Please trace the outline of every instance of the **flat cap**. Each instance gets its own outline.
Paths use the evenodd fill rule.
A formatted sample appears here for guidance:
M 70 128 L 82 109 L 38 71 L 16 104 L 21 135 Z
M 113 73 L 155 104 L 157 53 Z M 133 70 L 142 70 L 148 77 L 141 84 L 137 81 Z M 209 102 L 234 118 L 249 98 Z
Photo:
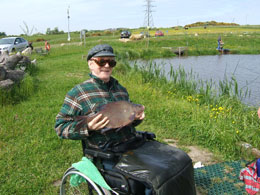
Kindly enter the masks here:
M 110 45 L 106 44 L 95 45 L 92 49 L 90 49 L 87 56 L 87 60 L 89 60 L 93 57 L 103 57 L 103 56 L 105 57 L 110 56 L 115 57 L 115 55 L 113 51 L 113 49 Z

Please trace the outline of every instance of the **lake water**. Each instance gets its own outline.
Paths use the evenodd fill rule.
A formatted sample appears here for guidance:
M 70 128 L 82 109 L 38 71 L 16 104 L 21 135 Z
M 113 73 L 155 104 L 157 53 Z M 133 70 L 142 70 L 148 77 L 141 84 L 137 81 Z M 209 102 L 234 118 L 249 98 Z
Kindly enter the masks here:
M 206 80 L 210 81 L 212 79 L 213 82 L 218 83 L 219 80 L 223 81 L 226 75 L 229 81 L 233 74 L 237 81 L 239 89 L 243 89 L 241 90 L 244 91 L 248 88 L 251 93 L 250 97 L 244 98 L 242 101 L 247 104 L 256 106 L 260 106 L 260 55 L 216 55 L 212 56 L 200 56 L 180 57 L 165 59 L 156 59 L 152 61 L 159 65 L 163 65 L 161 69 L 165 72 L 165 76 L 169 78 L 168 74 L 172 66 L 175 70 L 180 68 L 179 66 L 184 68 L 186 73 L 193 71 L 194 75 L 198 75 L 198 78 L 206 81 Z M 143 64 L 147 62 L 142 61 L 137 61 L 137 64 L 141 63 Z

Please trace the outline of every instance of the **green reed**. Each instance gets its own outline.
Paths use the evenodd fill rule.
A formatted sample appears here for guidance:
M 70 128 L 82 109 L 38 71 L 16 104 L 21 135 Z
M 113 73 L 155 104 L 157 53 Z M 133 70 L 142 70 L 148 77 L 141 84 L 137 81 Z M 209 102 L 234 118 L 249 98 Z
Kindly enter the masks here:
M 225 80 L 221 80 L 217 83 L 212 81 L 213 80 L 205 81 L 199 78 L 199 74 L 194 74 L 192 68 L 189 73 L 185 71 L 183 67 L 180 66 L 175 70 L 172 65 L 168 74 L 168 79 L 171 84 L 177 89 L 186 95 L 199 94 L 205 102 L 214 102 L 221 97 L 225 96 L 229 98 L 240 99 L 240 100 L 249 96 L 248 88 L 239 88 L 237 81 L 234 74 L 229 80 L 225 74 L 224 79 Z M 161 79 L 166 80 L 165 72 L 161 71 L 163 65 L 159 65 L 150 61 L 148 64 L 144 64 L 139 66 L 142 76 L 144 82 L 151 82 L 156 81 Z
M 147 122 L 153 123 L 152 127 L 148 124 L 148 128 L 153 130 L 163 138 L 176 137 L 183 142 L 194 142 L 205 147 L 212 148 L 216 153 L 220 152 L 226 158 L 233 159 L 243 155 L 240 148 L 237 144 L 243 140 L 257 147 L 260 145 L 257 142 L 257 131 L 259 122 L 257 118 L 255 108 L 247 106 L 241 103 L 240 99 L 243 92 L 239 87 L 234 77 L 229 80 L 222 80 L 219 85 L 211 80 L 205 82 L 200 79 L 192 72 L 187 72 L 180 67 L 174 71 L 173 67 L 170 71 L 170 78 L 167 82 L 165 75 L 159 71 L 159 65 L 152 63 L 148 63 L 145 67 L 141 66 L 135 65 L 135 77 L 140 74 L 142 84 L 145 89 L 140 96 L 145 100 L 138 100 L 143 102 L 148 109 L 147 114 L 149 118 Z M 145 123 L 143 128 L 147 128 Z M 137 91 L 136 87 L 134 90 Z

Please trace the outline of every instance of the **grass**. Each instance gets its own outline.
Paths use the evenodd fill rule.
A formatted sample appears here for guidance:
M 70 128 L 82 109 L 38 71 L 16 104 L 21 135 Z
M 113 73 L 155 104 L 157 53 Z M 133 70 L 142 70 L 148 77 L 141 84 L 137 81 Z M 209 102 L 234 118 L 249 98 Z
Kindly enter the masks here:
M 101 31 L 100 36 L 90 36 L 86 37 L 86 48 L 88 49 L 98 43 L 109 43 L 115 48 L 117 52 L 122 54 L 122 57 L 132 59 L 143 58 L 148 59 L 152 58 L 169 57 L 176 56 L 172 52 L 167 49 L 162 48 L 165 47 L 179 47 L 183 46 L 188 47 L 187 55 L 215 55 L 219 52 L 216 50 L 218 37 L 221 36 L 224 43 L 224 48 L 229 48 L 233 54 L 260 54 L 259 44 L 260 45 L 260 26 L 240 26 L 238 27 L 209 27 L 206 29 L 198 27 L 185 30 L 181 27 L 178 31 L 172 28 L 159 29 L 165 33 L 165 37 L 154 37 L 155 29 L 150 31 L 151 38 L 139 41 L 135 41 L 124 43 L 118 41 L 120 35 L 119 31 L 113 34 Z M 67 43 L 67 34 L 60 35 L 36 35 L 29 37 L 24 37 L 33 43 L 33 47 L 44 47 L 44 41 L 37 41 L 37 39 L 41 39 L 48 40 L 52 49 L 63 43 Z M 71 33 L 71 42 L 80 42 L 79 33 Z M 137 34 L 143 31 L 143 29 L 133 29 L 131 34 Z
M 126 43 L 119 42 L 117 37 L 110 36 L 88 37 L 86 46 L 67 45 L 60 47 L 60 43 L 66 43 L 66 35 L 41 36 L 51 43 L 51 52 L 47 56 L 31 55 L 32 59 L 36 58 L 38 62 L 36 68 L 29 72 L 25 80 L 12 91 L 7 92 L 1 91 L 0 96 L 1 105 L 0 110 L 0 179 L 1 187 L 0 194 L 58 194 L 59 188 L 53 184 L 60 180 L 65 170 L 73 163 L 81 160 L 81 143 L 77 141 L 59 139 L 54 130 L 55 117 L 61 108 L 65 95 L 72 87 L 86 79 L 89 72 L 86 61 L 81 59 L 87 50 L 98 43 L 109 43 L 114 47 L 119 61 L 115 70 L 114 75 L 128 90 L 132 101 L 146 106 L 146 117 L 143 123 L 139 126 L 137 130 L 151 131 L 156 133 L 159 141 L 163 141 L 166 138 L 178 139 L 184 144 L 196 144 L 209 149 L 219 156 L 224 160 L 234 160 L 243 158 L 244 154 L 236 143 L 242 141 L 249 143 L 255 147 L 260 148 L 259 142 L 260 124 L 256 112 L 256 108 L 247 107 L 231 95 L 224 95 L 219 97 L 205 98 L 207 91 L 199 93 L 191 87 L 197 85 L 184 80 L 168 83 L 157 68 L 154 72 L 148 72 L 134 68 L 130 69 L 126 62 L 130 59 L 144 58 L 148 59 L 160 57 L 171 57 L 175 55 L 169 52 L 160 48 L 162 47 L 183 45 L 189 41 L 189 54 L 215 54 L 216 41 L 219 33 L 228 34 L 223 39 L 225 44 L 237 48 L 241 33 L 245 31 L 250 32 L 250 36 L 245 36 L 239 52 L 260 52 L 256 49 L 252 49 L 252 45 L 259 48 L 259 29 L 232 28 L 233 33 L 227 28 L 214 29 L 217 33 L 202 33 L 204 29 L 197 28 L 182 32 L 170 30 L 168 36 L 150 39 L 149 50 L 146 46 L 146 40 Z M 34 42 L 34 47 L 43 47 L 44 42 Z M 72 41 L 79 41 L 76 34 L 72 34 Z M 198 37 L 192 35 L 195 30 L 199 33 Z M 37 36 L 28 38 L 35 41 Z M 186 74 L 180 72 L 175 74 Z
M 181 78 L 178 82 L 172 83 L 168 83 L 162 78 L 156 79 L 158 76 L 147 81 L 147 77 L 141 80 L 140 86 L 148 85 L 148 87 L 143 94 L 145 100 L 148 100 L 151 104 L 146 101 L 144 105 L 148 104 L 147 111 L 147 117 L 152 117 L 146 122 L 156 123 L 154 131 L 158 131 L 161 138 L 172 138 L 172 136 L 179 139 L 184 140 L 189 143 L 196 143 L 222 154 L 227 159 L 233 159 L 241 157 L 241 153 L 240 148 L 235 144 L 242 140 L 252 143 L 254 146 L 259 147 L 257 135 L 257 131 L 259 123 L 256 114 L 256 109 L 247 107 L 240 103 L 234 94 L 227 95 L 226 93 L 221 94 L 217 97 L 205 97 L 206 93 L 200 90 L 200 93 L 196 93 L 192 83 L 186 80 L 185 79 L 185 84 Z M 156 101 L 161 103 L 156 106 L 154 104 Z M 141 70 L 141 78 L 145 77 L 144 76 Z M 154 110 L 149 112 L 149 108 Z M 251 123 L 251 127 L 247 126 Z M 248 115 L 242 113 L 248 113 Z M 249 136 L 250 134 L 255 136 Z

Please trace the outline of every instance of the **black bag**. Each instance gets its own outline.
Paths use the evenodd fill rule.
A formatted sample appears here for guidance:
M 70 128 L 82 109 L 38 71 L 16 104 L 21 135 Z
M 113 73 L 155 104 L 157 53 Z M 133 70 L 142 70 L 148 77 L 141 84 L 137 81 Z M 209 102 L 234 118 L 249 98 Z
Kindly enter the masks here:
M 124 153 L 115 167 L 115 170 L 131 178 L 141 182 L 146 183 L 150 186 L 152 186 L 153 190 L 156 195 L 170 195 L 174 194 L 187 195 L 191 195 L 196 194 L 194 179 L 192 160 L 190 158 L 186 153 L 179 149 L 156 141 L 147 141 L 140 147 L 136 149 Z
M 114 190 L 121 194 L 129 194 L 140 195 L 144 195 L 145 191 L 145 187 L 143 183 L 134 180 L 129 178 L 127 180 L 125 176 L 122 175 L 122 174 L 110 171 L 105 171 L 105 173 L 103 175 L 108 185 Z

